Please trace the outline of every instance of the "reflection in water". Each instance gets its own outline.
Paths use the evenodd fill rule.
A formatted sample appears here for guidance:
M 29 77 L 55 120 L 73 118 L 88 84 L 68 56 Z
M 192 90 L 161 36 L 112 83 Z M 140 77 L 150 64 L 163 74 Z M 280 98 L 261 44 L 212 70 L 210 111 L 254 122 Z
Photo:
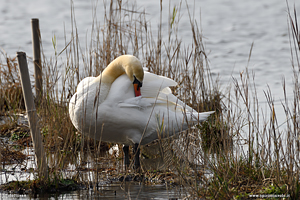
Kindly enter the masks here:
M 182 190 L 180 187 L 178 188 L 173 187 L 169 188 L 164 185 L 149 186 L 132 183 L 130 182 L 120 186 L 119 184 L 106 186 L 101 186 L 98 191 L 94 192 L 89 190 L 84 190 L 76 191 L 72 193 L 65 195 L 66 199 L 70 198 L 89 199 L 145 199 L 171 199 L 182 198 L 184 195 L 181 196 Z
M 31 199 L 33 198 L 42 200 L 47 199 L 62 199 L 66 200 L 87 199 L 158 199 L 180 199 L 186 197 L 187 195 L 181 187 L 171 187 L 164 185 L 160 185 L 150 186 L 129 182 L 122 184 L 115 184 L 105 185 L 99 186 L 98 190 L 95 191 L 91 190 L 79 190 L 66 193 L 58 194 L 52 193 L 54 194 L 40 194 L 35 196 L 14 194 L 0 193 L 0 199 Z

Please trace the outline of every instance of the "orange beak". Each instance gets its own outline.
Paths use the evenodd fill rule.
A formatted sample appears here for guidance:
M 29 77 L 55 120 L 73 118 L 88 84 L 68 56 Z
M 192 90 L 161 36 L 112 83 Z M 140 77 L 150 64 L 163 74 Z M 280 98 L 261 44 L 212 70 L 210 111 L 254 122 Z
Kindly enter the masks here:
M 141 96 L 140 84 L 139 83 L 135 83 L 133 84 L 134 88 L 135 97 Z

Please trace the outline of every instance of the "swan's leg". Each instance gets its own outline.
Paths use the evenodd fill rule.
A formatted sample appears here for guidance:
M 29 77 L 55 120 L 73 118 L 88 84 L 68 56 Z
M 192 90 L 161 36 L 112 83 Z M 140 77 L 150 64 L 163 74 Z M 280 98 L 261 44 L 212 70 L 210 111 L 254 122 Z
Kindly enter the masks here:
M 139 170 L 140 168 L 140 148 L 138 148 L 139 144 L 137 142 L 136 144 L 135 142 L 133 151 L 134 155 L 134 165 L 136 170 Z
M 129 146 L 125 145 L 123 146 L 124 158 L 125 172 L 128 168 L 130 163 L 129 158 Z

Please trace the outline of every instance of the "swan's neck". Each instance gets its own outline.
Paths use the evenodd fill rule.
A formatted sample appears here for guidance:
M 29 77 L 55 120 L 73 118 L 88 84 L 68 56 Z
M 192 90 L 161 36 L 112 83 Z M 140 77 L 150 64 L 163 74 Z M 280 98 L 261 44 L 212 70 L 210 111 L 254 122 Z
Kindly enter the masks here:
M 109 92 L 112 84 L 118 77 L 124 74 L 128 74 L 127 75 L 132 82 L 135 80 L 133 78 L 136 74 L 138 79 L 139 76 L 141 82 L 143 79 L 144 74 L 142 66 L 140 62 L 136 57 L 129 55 L 124 55 L 117 58 L 110 63 L 103 71 L 94 81 L 94 83 L 100 84 L 100 93 L 102 89 L 102 97 L 105 98 Z
M 124 74 L 125 74 L 125 70 L 122 64 L 118 62 L 113 62 L 109 64 L 97 78 L 93 81 L 94 83 L 99 85 L 100 102 L 98 103 L 102 103 L 106 98 L 110 90 L 112 83 L 120 76 Z
M 103 71 L 94 81 L 101 82 L 101 84 L 111 85 L 118 77 L 124 74 L 125 74 L 125 70 L 122 64 L 120 63 L 113 62 L 109 64 Z
M 124 65 L 123 67 L 122 63 L 116 62 L 112 62 L 106 67 L 102 73 L 102 81 L 106 83 L 111 85 L 118 77 L 126 73 L 125 70 Z

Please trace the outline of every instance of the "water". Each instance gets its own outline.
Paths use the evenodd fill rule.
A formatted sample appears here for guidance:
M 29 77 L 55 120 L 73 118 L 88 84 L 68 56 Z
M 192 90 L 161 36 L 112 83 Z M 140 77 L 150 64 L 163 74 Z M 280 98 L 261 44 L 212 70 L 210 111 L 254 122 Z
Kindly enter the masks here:
M 112 199 L 116 200 L 133 199 L 151 199 L 155 200 L 174 199 L 183 198 L 187 195 L 183 194 L 179 194 L 182 192 L 180 188 L 169 188 L 164 185 L 149 186 L 129 183 L 128 183 L 122 185 L 118 184 L 114 184 L 100 186 L 98 191 L 86 190 L 79 190 L 61 194 L 42 194 L 35 196 L 37 197 L 26 195 L 18 195 L 19 197 L 16 197 L 17 195 L 11 194 L 0 193 L 0 199 L 7 199 L 5 200 L 14 199 L 42 199 L 40 200 L 47 199 L 53 199 L 62 200 L 73 199 L 71 200 L 90 199 L 92 200 L 97 199 L 106 199 L 104 200 Z
M 283 77 L 287 80 L 287 84 L 290 88 L 292 84 L 292 72 L 287 20 L 287 7 L 285 1 L 277 0 L 273 1 L 267 0 L 261 1 L 243 1 L 231 3 L 233 1 L 223 1 L 219 2 L 219 9 L 214 9 L 217 1 L 206 1 L 202 10 L 203 34 L 208 37 L 206 47 L 212 51 L 209 57 L 211 62 L 212 70 L 217 73 L 223 78 L 224 82 L 229 81 L 231 75 L 238 78 L 240 72 L 244 70 L 248 60 L 251 44 L 254 43 L 251 59 L 249 65 L 249 71 L 254 71 L 255 75 L 255 83 L 257 83 L 259 99 L 263 100 L 264 95 L 262 90 L 266 90 L 267 83 L 278 101 L 283 95 L 281 86 Z M 292 98 L 292 91 L 288 89 L 288 97 Z M 215 16 L 206 20 L 206 16 Z
M 293 74 L 291 60 L 288 27 L 287 6 L 284 0 L 237 1 L 227 0 L 202 0 L 200 1 L 187 1 L 190 7 L 202 29 L 205 47 L 208 54 L 210 67 L 213 74 L 220 77 L 220 86 L 223 91 L 232 81 L 232 77 L 238 78 L 247 65 L 250 72 L 254 72 L 259 102 L 262 107 L 266 106 L 264 93 L 269 85 L 277 107 L 281 107 L 281 101 L 283 97 L 282 80 L 286 80 L 288 100 L 293 101 Z M 63 49 L 65 44 L 64 31 L 70 40 L 71 25 L 70 14 L 70 1 L 46 0 L 37 1 L 7 0 L 0 0 L 0 47 L 10 56 L 15 56 L 17 51 L 26 51 L 28 56 L 32 56 L 30 18 L 39 18 L 44 54 L 48 57 L 54 56 L 54 50 L 52 44 L 52 37 L 56 35 L 58 52 Z M 82 46 L 86 45 L 86 37 L 91 29 L 93 17 L 92 12 L 93 6 L 97 4 L 97 18 L 99 22 L 103 22 L 103 1 L 97 1 L 74 0 L 74 7 L 79 37 Z M 137 5 L 139 11 L 145 10 L 155 36 L 159 17 L 160 1 L 138 0 Z M 181 17 L 179 25 L 179 32 L 185 46 L 191 45 L 192 36 L 185 0 L 181 6 Z M 180 0 L 163 1 L 163 31 L 167 33 L 167 26 L 169 19 L 169 9 L 180 5 Z M 296 2 L 296 10 L 300 13 L 300 3 L 293 0 L 287 0 L 292 7 Z M 277 113 L 279 117 L 279 124 L 285 120 L 283 111 L 279 109 Z M 248 59 L 252 43 L 254 43 L 250 63 Z M 33 69 L 29 69 L 32 74 Z

